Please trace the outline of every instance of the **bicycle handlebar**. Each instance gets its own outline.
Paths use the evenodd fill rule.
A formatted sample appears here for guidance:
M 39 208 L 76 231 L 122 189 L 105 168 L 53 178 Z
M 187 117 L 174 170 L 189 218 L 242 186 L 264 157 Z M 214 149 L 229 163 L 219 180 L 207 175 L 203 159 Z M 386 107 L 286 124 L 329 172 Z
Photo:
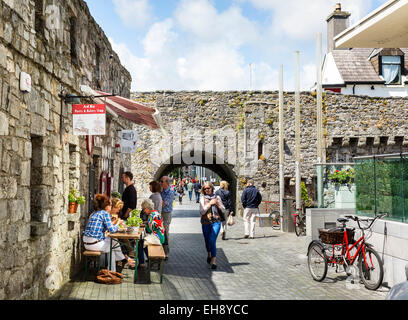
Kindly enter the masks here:
M 357 221 L 358 227 L 362 230 L 367 230 L 371 228 L 375 221 L 381 219 L 389 214 L 385 213 L 382 213 L 373 218 L 363 219 L 362 219 L 357 216 L 346 216 L 344 217 L 355 221 L 356 223 Z M 369 222 L 371 221 L 370 225 L 368 227 L 364 228 L 361 227 L 360 222 Z

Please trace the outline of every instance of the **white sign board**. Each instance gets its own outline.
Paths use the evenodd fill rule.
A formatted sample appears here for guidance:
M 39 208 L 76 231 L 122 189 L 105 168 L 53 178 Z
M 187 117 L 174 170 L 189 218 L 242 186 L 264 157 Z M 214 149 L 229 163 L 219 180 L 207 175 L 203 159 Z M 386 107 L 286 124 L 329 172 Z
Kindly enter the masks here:
M 24 92 L 31 92 L 31 88 L 32 84 L 31 77 L 28 73 L 22 72 L 20 74 L 20 90 Z
M 136 153 L 137 151 L 137 139 L 138 135 L 136 130 L 122 130 L 121 133 L 121 145 L 120 143 L 122 153 Z
M 73 134 L 80 136 L 87 135 L 91 135 L 95 136 L 102 135 L 102 136 L 106 134 L 106 110 L 105 105 L 73 105 L 73 111 L 72 109 L 73 117 Z

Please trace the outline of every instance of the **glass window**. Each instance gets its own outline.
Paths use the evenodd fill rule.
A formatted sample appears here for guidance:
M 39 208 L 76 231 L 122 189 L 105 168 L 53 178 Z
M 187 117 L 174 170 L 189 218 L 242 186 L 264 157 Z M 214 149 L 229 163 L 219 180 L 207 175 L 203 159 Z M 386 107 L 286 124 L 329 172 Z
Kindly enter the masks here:
M 373 216 L 385 212 L 389 215 L 385 218 L 389 220 L 408 223 L 408 158 L 403 156 L 402 157 L 356 160 L 355 169 L 356 197 L 356 202 L 357 214 L 365 216 Z
M 387 85 L 390 84 L 401 84 L 401 57 L 399 56 L 382 56 L 382 75 L 385 80 Z

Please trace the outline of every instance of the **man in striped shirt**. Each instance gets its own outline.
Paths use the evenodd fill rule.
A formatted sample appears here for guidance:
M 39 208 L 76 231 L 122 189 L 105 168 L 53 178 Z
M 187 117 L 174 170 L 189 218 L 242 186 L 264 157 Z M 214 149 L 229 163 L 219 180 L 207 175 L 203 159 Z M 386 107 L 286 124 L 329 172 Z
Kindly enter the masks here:
M 173 206 L 174 199 L 175 197 L 173 192 L 170 187 L 170 180 L 168 176 L 165 176 L 160 179 L 160 181 L 162 188 L 161 197 L 162 195 L 162 213 L 161 213 L 165 230 L 165 241 L 163 245 L 163 248 L 165 252 L 166 256 L 165 260 L 169 259 L 168 258 L 169 252 L 169 229 L 172 218 Z

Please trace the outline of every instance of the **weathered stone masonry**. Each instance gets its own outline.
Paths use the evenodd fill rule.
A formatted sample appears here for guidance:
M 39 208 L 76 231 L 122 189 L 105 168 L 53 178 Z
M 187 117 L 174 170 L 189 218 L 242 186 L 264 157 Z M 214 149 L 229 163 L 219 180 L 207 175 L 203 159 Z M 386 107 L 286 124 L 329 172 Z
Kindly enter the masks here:
M 60 92 L 83 95 L 79 90 L 81 84 L 108 92 L 113 92 L 129 98 L 131 79 L 129 72 L 123 68 L 104 33 L 91 17 L 85 2 L 81 0 L 57 1 L 1 0 L 0 5 L 0 299 L 44 299 L 57 290 L 77 272 L 80 265 L 81 235 L 88 217 L 89 203 L 89 167 L 92 163 L 96 166 L 95 191 L 99 190 L 98 178 L 102 170 L 101 160 L 108 157 L 110 166 L 106 170 L 114 177 L 113 188 L 118 189 L 120 168 L 130 169 L 130 158 L 115 152 L 115 145 L 118 141 L 118 130 L 132 128 L 132 123 L 108 114 L 107 135 L 101 139 L 100 146 L 109 147 L 113 150 L 110 155 L 103 154 L 101 147 L 95 147 L 93 157 L 87 154 L 85 137 L 72 136 L 72 106 L 60 101 Z M 71 187 L 77 187 L 87 200 L 87 204 L 80 207 L 77 215 L 68 215 L 68 192 Z M 30 74 L 32 79 L 32 93 L 21 93 L 19 85 L 21 71 Z M 87 104 L 93 101 L 83 100 Z
M 243 128 L 256 128 L 259 132 L 259 140 L 263 140 L 265 160 L 258 160 L 258 172 L 252 175 L 266 200 L 279 201 L 279 156 L 278 152 L 279 122 L 279 92 L 142 92 L 132 93 L 132 97 L 138 102 L 159 109 L 165 127 L 178 121 L 183 129 L 183 146 L 188 144 L 187 131 L 191 129 L 196 132 L 203 132 L 208 128 L 219 129 L 230 126 L 237 132 L 237 140 Z M 358 96 L 347 96 L 328 93 L 323 97 L 324 125 L 324 134 L 326 141 L 327 162 L 349 162 L 353 156 L 408 151 L 408 100 L 404 98 L 374 98 Z M 302 177 L 311 189 L 315 175 L 316 151 L 316 95 L 311 93 L 301 92 L 301 163 Z M 156 176 L 160 166 L 154 165 L 150 159 L 150 146 L 158 145 L 164 134 L 159 130 L 154 131 L 144 128 L 139 128 L 139 152 L 132 157 L 132 168 L 138 179 L 137 184 L 140 196 L 149 196 L 148 182 Z M 286 92 L 284 96 L 285 110 L 285 170 L 286 192 L 293 195 L 295 174 L 295 109 L 294 94 Z M 238 167 L 230 166 L 238 181 L 236 188 L 238 199 L 243 189 L 244 183 L 248 176 L 238 174 L 247 163 L 240 144 L 238 148 Z M 261 187 L 265 181 L 267 187 Z M 170 131 L 170 136 L 175 133 Z

